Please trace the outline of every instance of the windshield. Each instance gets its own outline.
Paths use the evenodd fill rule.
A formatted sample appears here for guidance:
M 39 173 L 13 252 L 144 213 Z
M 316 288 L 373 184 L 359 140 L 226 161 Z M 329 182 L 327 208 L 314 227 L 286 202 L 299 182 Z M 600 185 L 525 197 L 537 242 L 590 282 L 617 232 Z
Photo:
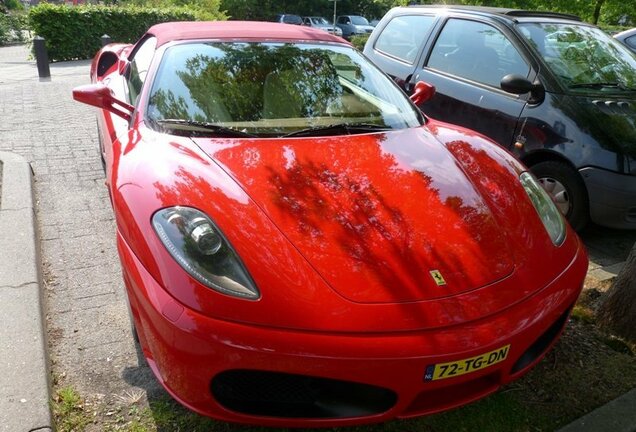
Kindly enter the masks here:
M 388 129 L 399 129 L 419 126 L 423 118 L 394 83 L 373 66 L 358 51 L 346 46 L 321 44 L 211 42 L 179 44 L 168 48 L 165 52 L 151 90 L 148 104 L 147 117 L 151 124 L 191 131 L 194 127 L 184 128 L 185 120 L 195 125 L 194 129 L 203 124 L 213 124 L 218 132 L 219 126 L 254 136 L 281 136 L 308 129 L 322 129 L 341 124 L 349 127 L 358 125 Z M 333 134 L 342 133 L 337 129 L 333 129 Z
M 359 16 L 352 16 L 351 19 L 352 24 L 357 25 L 369 25 L 369 23 L 366 18 Z
M 567 86 L 571 89 L 594 88 L 607 91 L 631 89 L 636 90 L 636 55 L 632 53 L 621 44 L 596 27 L 573 24 L 524 23 L 519 25 L 520 31 L 541 55 L 554 74 Z
M 316 25 L 330 25 L 330 24 L 325 18 L 319 17 L 317 18 L 312 18 L 313 23 Z

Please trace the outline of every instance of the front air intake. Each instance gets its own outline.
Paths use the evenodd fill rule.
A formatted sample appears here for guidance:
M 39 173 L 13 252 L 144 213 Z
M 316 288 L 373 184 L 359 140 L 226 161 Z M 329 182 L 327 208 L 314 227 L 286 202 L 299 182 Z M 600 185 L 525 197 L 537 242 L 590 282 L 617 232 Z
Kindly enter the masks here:
M 559 334 L 566 322 L 571 308 L 568 308 L 520 357 L 513 366 L 511 373 L 514 374 L 524 369 L 531 364 L 546 351 L 550 345 Z
M 382 413 L 393 407 L 397 399 L 396 394 L 391 390 L 364 384 L 310 376 L 254 370 L 231 370 L 220 373 L 212 380 L 211 387 L 212 394 L 223 407 L 233 411 L 249 415 L 288 418 L 306 418 L 327 419 L 371 416 Z

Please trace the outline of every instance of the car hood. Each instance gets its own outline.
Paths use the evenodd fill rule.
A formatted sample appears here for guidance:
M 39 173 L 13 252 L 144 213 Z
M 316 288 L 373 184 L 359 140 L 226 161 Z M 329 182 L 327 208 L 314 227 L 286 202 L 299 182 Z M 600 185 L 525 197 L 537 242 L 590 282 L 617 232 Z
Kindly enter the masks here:
M 373 31 L 374 27 L 369 25 L 354 25 L 356 29 L 360 31 L 371 32 Z
M 468 178 L 453 155 L 423 127 L 392 132 L 348 136 L 274 139 L 225 140 L 196 138 L 195 142 L 242 187 L 319 274 L 335 291 L 350 301 L 362 303 L 400 303 L 448 297 L 490 284 L 511 274 L 514 268 L 508 240 L 479 191 Z

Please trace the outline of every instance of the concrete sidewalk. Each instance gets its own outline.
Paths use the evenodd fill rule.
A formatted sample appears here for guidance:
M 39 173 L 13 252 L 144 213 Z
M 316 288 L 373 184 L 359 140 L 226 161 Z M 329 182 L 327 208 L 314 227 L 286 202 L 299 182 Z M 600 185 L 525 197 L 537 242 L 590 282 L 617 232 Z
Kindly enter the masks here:
M 0 316 L 0 358 L 3 378 L 0 382 L 0 430 L 9 432 L 18 431 L 51 431 L 53 426 L 49 406 L 49 363 L 46 353 L 45 333 L 42 320 L 40 262 L 32 188 L 32 175 L 31 168 L 24 158 L 15 154 L 0 151 L 1 176 L 0 187 L 0 241 L 3 257 L 0 261 L 0 303 L 5 311 Z
M 146 363 L 139 360 L 130 328 L 126 300 L 116 248 L 115 224 L 97 148 L 96 109 L 73 101 L 71 94 L 73 88 L 90 82 L 88 60 L 50 64 L 51 80 L 39 80 L 34 62 L 28 59 L 29 54 L 26 46 L 0 47 L 0 150 L 21 155 L 32 166 L 37 228 L 41 261 L 42 285 L 51 373 L 60 388 L 69 387 L 81 395 L 86 407 L 100 404 L 115 406 L 130 398 L 130 394 L 165 395 Z M 0 389 L 4 388 L 4 382 L 14 378 L 0 373 Z M 98 425 L 88 427 L 87 432 L 103 430 Z M 0 410 L 0 432 L 6 416 Z M 10 432 L 27 432 L 30 428 L 20 427 Z

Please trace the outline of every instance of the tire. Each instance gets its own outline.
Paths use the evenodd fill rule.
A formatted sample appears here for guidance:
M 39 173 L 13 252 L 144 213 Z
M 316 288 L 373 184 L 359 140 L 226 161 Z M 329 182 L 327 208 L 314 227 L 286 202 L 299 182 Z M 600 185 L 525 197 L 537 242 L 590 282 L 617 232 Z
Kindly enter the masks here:
M 586 188 L 584 183 L 578 172 L 565 163 L 557 161 L 545 161 L 536 164 L 530 167 L 531 172 L 536 176 L 540 183 L 553 199 L 561 212 L 566 218 L 572 227 L 578 232 L 582 231 L 586 227 L 589 222 L 589 202 Z

